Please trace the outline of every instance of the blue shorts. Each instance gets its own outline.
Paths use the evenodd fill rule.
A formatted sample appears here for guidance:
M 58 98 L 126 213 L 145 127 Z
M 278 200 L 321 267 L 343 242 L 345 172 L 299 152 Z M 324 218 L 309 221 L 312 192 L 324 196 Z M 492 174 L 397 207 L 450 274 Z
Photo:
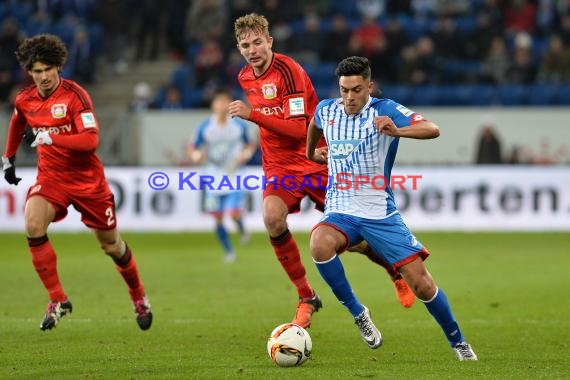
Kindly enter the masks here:
M 325 215 L 315 227 L 316 228 L 320 225 L 329 225 L 345 235 L 348 243 L 342 250 L 366 240 L 372 249 L 387 262 L 397 268 L 402 266 L 414 260 L 418 257 L 425 260 L 429 254 L 426 248 L 418 241 L 405 224 L 399 212 L 385 219 L 368 219 L 340 213 L 333 213 Z
M 214 191 L 205 191 L 204 206 L 206 212 L 218 214 L 227 211 L 233 210 L 237 210 L 242 211 L 245 206 L 246 194 L 242 191 L 236 191 L 229 193 L 225 193 L 219 194 Z

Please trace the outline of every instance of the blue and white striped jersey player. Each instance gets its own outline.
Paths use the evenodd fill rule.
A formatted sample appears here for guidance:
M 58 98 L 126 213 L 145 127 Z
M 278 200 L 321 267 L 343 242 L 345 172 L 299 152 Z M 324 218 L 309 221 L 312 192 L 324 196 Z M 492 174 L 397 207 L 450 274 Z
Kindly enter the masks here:
M 255 145 L 248 136 L 246 123 L 238 118 L 231 118 L 229 114 L 229 104 L 232 100 L 231 94 L 225 89 L 216 91 L 211 102 L 212 114 L 205 120 L 199 124 L 187 153 L 193 163 L 204 165 L 204 174 L 214 178 L 213 189 L 205 185 L 205 196 L 204 200 L 205 210 L 214 216 L 216 223 L 216 234 L 224 249 L 226 262 L 234 262 L 236 257 L 228 232 L 223 223 L 224 213 L 228 212 L 236 224 L 242 243 L 249 241 L 249 235 L 244 228 L 243 215 L 245 204 L 245 192 L 231 187 L 236 186 L 235 177 L 239 170 L 252 156 L 255 151 Z M 226 175 L 233 185 L 217 187 Z
M 394 196 L 389 186 L 383 189 L 383 181 L 377 182 L 380 177 L 389 183 L 400 137 L 419 139 L 431 139 L 439 136 L 438 126 L 414 112 L 390 99 L 372 97 L 371 71 L 369 61 L 362 57 L 349 57 L 340 62 L 336 68 L 341 98 L 321 100 L 309 127 L 307 141 L 307 157 L 314 161 L 328 164 L 329 178 L 331 182 L 327 191 L 324 216 L 312 231 L 310 244 L 312 256 L 320 274 L 338 299 L 352 315 L 363 339 L 372 350 L 382 345 L 382 337 L 372 320 L 368 308 L 360 303 L 347 279 L 343 266 L 337 254 L 365 239 L 386 261 L 396 267 L 416 295 L 424 304 L 440 326 L 459 360 L 477 360 L 477 356 L 464 338 L 444 293 L 436 284 L 423 263 L 429 253 L 408 229 L 395 205 Z M 327 147 L 317 149 L 317 142 L 324 133 Z

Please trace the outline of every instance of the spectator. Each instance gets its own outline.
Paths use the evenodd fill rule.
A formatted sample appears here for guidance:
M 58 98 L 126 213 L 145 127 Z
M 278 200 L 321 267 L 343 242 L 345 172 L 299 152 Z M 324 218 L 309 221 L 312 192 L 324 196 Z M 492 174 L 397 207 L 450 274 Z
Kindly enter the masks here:
M 73 41 L 69 49 L 69 56 L 66 68 L 72 79 L 73 79 L 82 84 L 90 84 L 95 81 L 96 65 L 96 56 L 94 51 L 92 48 L 87 32 L 83 26 L 80 26 L 76 28 Z
M 388 57 L 392 57 L 382 71 L 387 72 L 384 76 L 384 82 L 396 82 L 400 63 L 400 53 L 410 42 L 407 32 L 402 27 L 400 21 L 396 18 L 390 18 L 387 22 L 385 32 L 388 43 L 387 52 Z M 339 61 L 343 59 L 342 57 Z
M 399 76 L 403 82 L 415 85 L 423 85 L 431 83 L 439 83 L 441 74 L 440 73 L 438 59 L 435 54 L 434 44 L 432 38 L 425 36 L 418 39 L 414 47 L 405 49 L 402 56 L 403 60 L 403 64 Z
M 129 111 L 134 113 L 143 112 L 149 109 L 151 105 L 153 98 L 152 91 L 150 85 L 146 82 L 138 82 L 133 89 L 133 98 L 130 103 L 129 107 Z
M 184 59 L 186 51 L 185 34 L 186 15 L 188 11 L 190 0 L 166 0 L 165 5 L 166 14 L 165 17 L 165 38 L 168 50 L 173 58 L 179 60 Z
M 165 91 L 165 95 L 163 100 L 158 106 L 159 109 L 166 110 L 182 110 L 183 108 L 182 98 L 182 94 L 179 89 L 175 86 L 168 86 Z
M 385 67 L 389 65 L 390 61 L 388 54 L 388 42 L 383 29 L 373 16 L 365 15 L 361 18 L 361 22 L 353 31 L 349 43 L 349 51 L 351 55 L 362 56 L 368 58 L 373 66 L 372 71 L 377 73 L 377 77 L 383 79 L 388 79 Z
M 190 7 L 186 23 L 186 35 L 188 40 L 201 42 L 208 39 L 221 39 L 224 35 L 227 16 L 224 7 L 223 0 L 195 0 Z
M 197 86 L 201 87 L 210 82 L 218 82 L 223 71 L 222 68 L 224 62 L 223 57 L 223 52 L 219 42 L 212 37 L 205 38 L 198 48 L 198 50 L 194 59 L 194 69 L 196 76 L 196 82 Z
M 147 50 L 148 50 L 148 59 L 155 60 L 158 58 L 163 9 L 164 9 L 159 0 L 140 0 L 136 7 L 136 19 L 135 23 L 136 42 L 135 63 L 145 59 Z
M 501 152 L 501 144 L 495 132 L 493 124 L 487 121 L 483 124 L 477 150 L 476 164 L 499 164 L 503 163 Z
M 323 45 L 323 49 L 321 49 L 321 57 L 323 61 L 337 62 L 343 59 L 349 55 L 348 48 L 351 33 L 345 15 L 341 13 L 336 13 L 332 18 L 332 23 L 331 30 L 326 34 Z
M 476 26 L 463 42 L 464 44 L 464 53 L 466 58 L 470 59 L 483 60 L 490 48 L 493 37 L 502 35 L 498 25 L 492 22 L 492 19 L 490 15 L 485 13 L 480 13 L 477 17 Z
M 127 28 L 128 24 L 124 21 L 128 19 L 128 10 L 124 1 L 120 0 L 98 0 L 95 11 L 96 15 L 104 30 L 104 40 L 106 60 L 109 67 L 111 67 L 111 73 L 116 74 L 124 74 L 128 69 L 128 65 L 124 55 L 127 44 Z
M 319 57 L 320 57 L 325 35 L 321 30 L 320 19 L 318 15 L 314 13 L 305 14 L 304 23 L 304 29 L 296 36 L 294 36 L 295 43 L 292 50 L 290 49 L 293 57 L 297 59 L 300 64 L 310 64 L 315 65 L 319 63 Z
M 378 19 L 384 15 L 386 11 L 386 0 L 356 0 L 356 9 L 360 17 L 368 16 L 374 19 Z
M 441 57 L 450 59 L 459 58 L 463 55 L 462 51 L 465 45 L 458 33 L 456 22 L 450 16 L 444 15 L 438 17 L 431 34 L 432 39 L 435 43 L 436 54 Z
M 550 37 L 548 49 L 542 57 L 538 71 L 538 81 L 544 83 L 560 84 L 563 83 L 570 83 L 570 51 L 564 44 L 562 38 L 558 35 L 555 34 Z
M 303 0 L 301 3 L 302 14 L 312 13 L 316 13 L 316 14 L 321 16 L 328 15 L 331 9 L 331 0 Z
M 504 10 L 504 27 L 507 34 L 514 35 L 520 32 L 526 32 L 531 33 L 535 30 L 536 24 L 536 14 L 537 12 L 536 7 L 530 0 L 509 0 Z
M 497 84 L 503 84 L 507 82 L 507 73 L 511 65 L 511 59 L 508 53 L 505 42 L 502 36 L 495 36 L 491 41 L 489 50 L 487 53 L 483 63 L 482 76 L 482 81 Z
M 507 72 L 507 82 L 514 84 L 530 84 L 534 82 L 536 75 L 537 67 L 532 54 L 532 43 L 533 45 L 532 37 L 527 33 L 522 32 L 517 34 L 515 38 L 515 46 L 511 66 Z

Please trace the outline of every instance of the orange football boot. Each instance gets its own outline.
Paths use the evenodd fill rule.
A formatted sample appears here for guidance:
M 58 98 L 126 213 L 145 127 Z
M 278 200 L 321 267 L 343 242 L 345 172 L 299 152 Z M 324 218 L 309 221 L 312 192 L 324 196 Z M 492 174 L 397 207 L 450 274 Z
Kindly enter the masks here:
M 297 307 L 294 320 L 291 322 L 305 328 L 310 327 L 311 323 L 312 314 L 322 308 L 322 302 L 319 296 L 315 294 L 313 298 L 308 300 L 304 300 L 300 299 L 297 305 Z
M 393 282 L 397 296 L 402 306 L 406 308 L 410 308 L 414 304 L 415 300 L 415 295 L 410 288 L 404 279 L 400 277 L 399 279 L 393 280 Z

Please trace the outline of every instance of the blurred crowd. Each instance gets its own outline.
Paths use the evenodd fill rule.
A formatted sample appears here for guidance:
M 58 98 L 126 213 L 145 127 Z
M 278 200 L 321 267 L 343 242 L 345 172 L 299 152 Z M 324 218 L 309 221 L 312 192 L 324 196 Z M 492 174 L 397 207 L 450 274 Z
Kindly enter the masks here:
M 320 95 L 328 95 L 335 63 L 348 55 L 361 55 L 372 59 L 374 79 L 382 86 L 387 85 L 491 84 L 495 85 L 570 84 L 570 0 L 329 0 L 235 0 L 196 0 L 188 3 L 185 26 L 176 43 L 171 45 L 176 53 L 187 64 L 174 73 L 170 84 L 179 88 L 187 102 L 193 105 L 206 104 L 209 89 L 222 85 L 237 89 L 236 76 L 243 62 L 237 51 L 233 34 L 233 20 L 241 15 L 254 11 L 265 15 L 270 22 L 275 50 L 293 56 L 307 69 Z
M 184 108 L 206 106 L 213 90 L 223 85 L 239 92 L 236 77 L 243 64 L 233 34 L 233 21 L 244 13 L 257 12 L 266 16 L 270 22 L 275 50 L 292 56 L 302 63 L 313 80 L 319 96 L 328 96 L 334 75 L 334 65 L 348 55 L 362 55 L 371 59 L 375 78 L 381 88 L 393 85 L 475 85 L 488 84 L 498 86 L 543 84 L 570 85 L 570 0 L 241 0 L 0 0 L 0 103 L 8 103 L 12 92 L 26 80 L 18 67 L 13 52 L 23 36 L 46 32 L 58 34 L 68 45 L 71 56 L 63 74 L 84 84 L 96 82 L 98 69 L 119 75 L 141 60 L 153 60 L 166 53 L 181 63 L 152 103 L 156 107 Z M 132 59 L 125 57 L 128 46 L 134 51 Z

